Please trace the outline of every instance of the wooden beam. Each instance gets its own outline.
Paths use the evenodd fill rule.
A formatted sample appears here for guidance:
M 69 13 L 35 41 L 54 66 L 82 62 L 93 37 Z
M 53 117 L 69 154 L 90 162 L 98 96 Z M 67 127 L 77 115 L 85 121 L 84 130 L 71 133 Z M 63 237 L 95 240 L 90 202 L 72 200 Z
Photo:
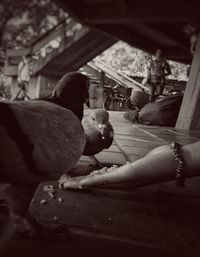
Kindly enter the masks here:
M 173 22 L 182 21 L 184 22 L 189 21 L 200 20 L 199 12 L 199 8 L 198 1 L 172 0 L 165 1 L 155 0 L 113 0 L 102 0 L 104 1 L 94 0 L 90 1 L 86 0 L 54 0 L 57 4 L 65 10 L 75 18 L 83 23 L 87 22 L 91 24 L 94 23 L 102 24 L 107 23 L 126 23 L 135 21 L 146 22 Z
M 134 31 L 122 25 L 113 25 L 107 24 L 106 26 L 100 25 L 98 25 L 98 29 L 102 31 L 106 32 L 109 34 L 111 34 L 119 39 L 123 40 L 128 43 L 134 47 L 141 49 L 151 54 L 154 54 L 157 49 L 160 48 L 163 50 L 167 59 L 174 60 L 186 63 L 190 63 L 191 61 L 191 56 L 188 49 L 181 48 L 180 46 L 164 46 L 161 41 L 159 42 L 154 38 L 150 37 L 146 34 L 141 35 L 139 32 Z
M 77 20 L 84 18 L 82 17 L 83 13 L 82 11 L 84 7 L 83 2 L 82 0 L 53 0 L 53 2 L 54 2 L 64 10 L 71 15 Z
M 105 34 L 100 33 L 95 30 L 88 30 L 78 38 L 71 44 L 63 45 L 63 48 L 60 48 L 61 51 L 56 55 L 52 52 L 52 59 L 48 57 L 48 62 L 42 62 L 37 71 L 39 74 L 57 76 L 62 75 L 66 72 L 78 69 L 84 65 L 106 49 L 115 43 L 117 41 L 111 37 L 105 36 Z
M 189 76 L 189 78 L 184 95 L 183 101 L 177 121 L 176 126 L 176 128 L 181 129 L 190 130 L 200 128 L 200 38 L 199 36 L 193 59 Z
M 156 28 L 155 29 L 151 23 L 151 25 L 147 24 L 140 23 L 138 22 L 133 23 L 135 24 L 131 24 L 131 28 L 139 33 L 139 34 L 144 35 L 156 42 L 158 43 L 163 42 L 164 45 L 169 46 L 176 46 L 185 47 L 185 45 L 183 41 L 173 37 L 172 36 L 162 32 L 163 31 Z
M 106 26 L 102 25 L 98 25 L 98 29 L 114 36 L 120 40 L 123 40 L 128 43 L 137 48 L 142 49 L 147 52 L 152 53 L 157 49 L 158 45 L 157 43 L 157 45 L 153 42 L 150 39 L 147 46 L 147 38 L 146 38 L 142 35 L 141 35 L 122 25 L 113 25 L 107 24 Z M 159 46 L 160 47 L 161 47 L 160 43 Z
M 189 1 L 171 0 L 166 1 L 154 0 L 147 1 L 145 0 L 141 0 L 129 1 L 119 1 L 119 3 L 116 1 L 106 1 L 102 3 L 97 3 L 89 4 L 85 4 L 82 10 L 83 14 L 84 20 L 85 21 L 91 24 L 101 24 L 108 23 L 112 24 L 121 23 L 131 23 L 136 21 L 143 22 L 185 22 L 196 19 L 199 20 L 199 11 L 198 2 L 189 3 Z M 122 6 L 121 2 L 125 3 Z M 75 13 L 77 11 L 74 9 Z
M 191 64 L 192 58 L 191 54 L 188 47 L 188 49 L 185 49 L 178 46 L 173 46 L 175 47 L 163 47 L 162 49 L 164 53 L 166 58 L 170 60 L 177 61 L 189 64 Z
M 196 20 L 200 20 L 197 4 L 182 0 L 170 0 L 166 1 L 154 0 L 104 0 L 65 0 L 67 1 L 62 0 L 56 1 L 57 2 L 61 2 L 67 12 L 68 11 L 83 24 L 91 28 L 96 28 L 118 38 L 127 42 L 133 46 L 148 52 L 153 53 L 158 48 L 165 48 L 169 47 L 171 54 L 169 54 L 165 51 L 167 57 L 171 59 L 188 63 L 190 60 L 186 49 L 187 45 L 186 38 L 181 36 L 180 31 L 184 24 L 196 24 Z M 166 29 L 166 24 L 169 25 L 169 30 L 163 32 L 163 25 Z M 154 27 L 158 24 L 158 28 Z M 176 29 L 174 32 L 174 25 Z M 174 43 L 175 48 L 172 47 Z M 135 29 L 131 29 L 132 26 Z

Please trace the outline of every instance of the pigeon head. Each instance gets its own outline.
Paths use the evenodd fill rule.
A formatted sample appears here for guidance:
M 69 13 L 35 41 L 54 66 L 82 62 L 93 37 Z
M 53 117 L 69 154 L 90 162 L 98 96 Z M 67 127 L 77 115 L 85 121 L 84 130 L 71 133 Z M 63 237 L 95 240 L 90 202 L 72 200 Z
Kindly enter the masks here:
M 66 100 L 70 99 L 70 97 L 74 96 L 74 92 L 76 92 L 76 97 L 79 97 L 82 102 L 85 102 L 89 97 L 89 78 L 85 75 L 82 74 L 78 72 L 68 72 L 70 73 L 66 73 L 59 81 L 52 94 L 55 98 L 56 97 L 60 98 L 60 101 L 64 104 Z
M 79 118 L 81 120 L 83 116 L 83 105 L 85 102 L 88 106 L 89 104 L 89 78 L 85 75 L 82 74 L 78 72 L 69 72 L 64 75 L 59 81 L 56 86 L 52 94 L 52 98 L 54 99 L 56 103 L 65 108 L 69 109 L 75 113 Z
M 108 130 L 109 118 L 109 114 L 106 110 L 102 109 L 94 109 L 91 113 L 89 117 L 89 121 L 91 125 L 95 127 L 101 133 L 102 137 L 102 139 L 105 139 L 107 135 Z
M 78 117 L 80 121 L 82 120 L 83 116 L 84 102 L 89 108 L 89 87 L 90 81 L 88 77 L 78 72 L 68 72 L 59 80 L 55 88 L 51 94 L 45 97 L 43 97 L 36 100 L 42 100 L 50 102 L 61 106 L 71 111 Z

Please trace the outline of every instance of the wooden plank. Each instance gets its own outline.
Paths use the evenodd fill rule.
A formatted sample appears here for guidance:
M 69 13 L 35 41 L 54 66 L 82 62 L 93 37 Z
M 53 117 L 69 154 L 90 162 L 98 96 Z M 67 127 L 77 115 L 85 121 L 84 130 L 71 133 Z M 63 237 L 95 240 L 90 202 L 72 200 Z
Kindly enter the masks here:
M 149 148 L 151 149 L 145 148 L 132 146 L 132 147 L 123 146 L 122 148 L 121 148 L 126 155 L 132 155 L 130 154 L 136 155 L 142 157 L 143 157 L 153 149 L 155 147 Z
M 114 164 L 119 165 L 125 164 L 128 160 L 124 154 L 120 152 L 121 153 L 113 152 L 101 151 L 103 152 L 98 153 L 100 154 L 95 155 L 99 162 L 100 161 L 102 163 L 107 164 L 105 165 L 110 165 Z
M 40 222 L 43 226 L 51 227 L 62 224 L 68 227 L 68 233 L 66 237 L 70 237 L 75 244 L 76 242 L 76 237 L 81 235 L 83 239 L 89 238 L 89 245 L 92 241 L 95 246 L 102 242 L 101 247 L 108 246 L 108 249 L 112 249 L 114 256 L 123 256 L 117 255 L 119 247 L 124 247 L 124 257 L 128 254 L 127 248 L 133 254 L 141 254 L 137 256 L 181 256 L 175 254 L 179 254 L 186 257 L 188 253 L 185 255 L 183 249 L 178 240 L 174 240 L 168 233 L 165 227 L 162 220 L 148 195 L 138 194 L 125 191 L 100 189 L 89 190 L 80 192 L 58 189 L 56 181 L 50 181 L 40 185 L 37 190 L 34 196 L 34 201 L 31 202 L 30 211 L 34 218 Z M 51 198 L 44 190 L 44 186 L 49 184 L 55 186 L 55 199 Z M 41 199 L 47 201 L 45 205 L 40 204 Z M 176 242 L 176 247 L 171 246 Z M 169 249 L 173 253 L 169 254 Z M 85 251 L 84 256 L 88 253 Z M 63 201 L 59 201 L 60 197 Z M 98 252 L 102 250 L 100 248 Z
M 148 140 L 150 141 L 145 140 L 141 141 L 143 140 L 130 140 L 125 138 L 125 140 L 122 136 L 121 138 L 117 137 L 119 138 L 115 138 L 115 142 L 121 147 L 123 148 L 124 146 L 127 147 L 134 147 L 139 148 L 152 149 L 160 145 L 162 145 L 162 143 L 160 142 L 155 142 Z
M 189 130 L 194 129 L 196 129 L 200 127 L 200 38 L 199 36 L 192 64 L 188 82 L 185 91 L 183 100 L 179 114 L 176 125 L 176 128 Z
M 117 134 L 116 136 L 115 134 L 115 139 L 118 140 L 122 140 L 137 141 L 145 142 L 156 143 L 163 143 L 163 141 L 157 137 L 153 137 L 152 135 L 152 137 L 146 134 L 147 135 L 143 134 L 145 135 L 140 134 L 142 135 L 134 135 L 136 136 L 130 135 L 121 135 Z
M 141 0 L 136 2 L 130 1 L 122 1 L 117 2 L 113 1 L 97 1 L 93 4 L 87 4 L 87 1 L 85 1 L 84 16 L 86 21 L 91 24 L 124 24 L 137 22 L 146 23 L 150 22 L 151 23 L 166 22 L 170 23 L 175 22 L 186 22 L 189 18 L 195 19 L 199 19 L 198 7 L 198 3 L 194 2 L 191 4 L 187 2 L 181 1 L 175 1 L 171 0 L 166 2 L 162 2 L 158 0 L 149 1 Z M 174 6 L 170 12 L 167 11 L 169 6 Z M 180 9 L 180 4 L 181 6 L 181 12 Z M 77 11 L 73 10 L 75 13 Z

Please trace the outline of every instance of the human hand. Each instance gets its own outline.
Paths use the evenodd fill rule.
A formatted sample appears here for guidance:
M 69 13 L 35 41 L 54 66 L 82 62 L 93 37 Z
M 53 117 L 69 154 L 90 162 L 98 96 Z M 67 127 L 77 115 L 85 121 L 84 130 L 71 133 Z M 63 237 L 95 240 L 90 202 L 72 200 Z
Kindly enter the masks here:
M 85 176 L 71 177 L 66 174 L 62 176 L 61 177 L 58 181 L 59 188 L 64 189 L 81 189 L 80 181 L 83 180 L 83 179 L 88 176 Z
M 89 187 L 100 186 L 104 186 L 107 184 L 114 184 L 123 181 L 123 180 L 126 175 L 126 169 L 127 165 L 119 167 L 117 165 L 113 165 L 113 166 L 109 168 L 105 167 L 99 170 L 94 171 L 88 175 L 86 176 L 81 176 L 72 178 L 66 175 L 62 176 L 59 180 L 59 187 L 65 189 L 83 189 Z

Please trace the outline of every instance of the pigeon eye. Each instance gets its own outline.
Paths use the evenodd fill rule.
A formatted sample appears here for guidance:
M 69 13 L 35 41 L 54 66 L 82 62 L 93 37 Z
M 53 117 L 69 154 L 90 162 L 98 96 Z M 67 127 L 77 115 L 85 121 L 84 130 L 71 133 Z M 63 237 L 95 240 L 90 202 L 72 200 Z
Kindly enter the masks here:
M 93 120 L 96 120 L 94 119 L 96 118 L 92 117 Z

